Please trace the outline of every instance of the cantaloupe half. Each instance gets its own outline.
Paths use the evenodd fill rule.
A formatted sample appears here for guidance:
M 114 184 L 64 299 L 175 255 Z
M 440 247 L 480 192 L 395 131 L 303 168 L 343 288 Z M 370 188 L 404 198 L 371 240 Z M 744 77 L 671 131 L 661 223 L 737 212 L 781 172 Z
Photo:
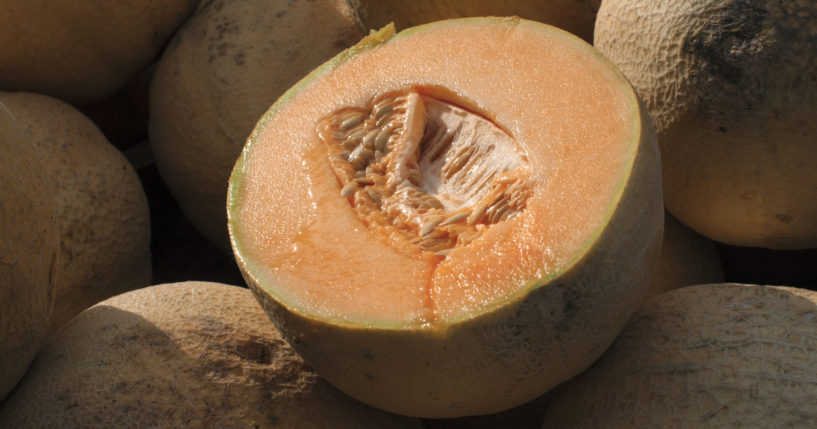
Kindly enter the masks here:
M 516 18 L 477 18 L 437 22 L 394 34 L 392 26 L 376 32 L 310 74 L 275 103 L 256 126 L 233 171 L 227 200 L 231 241 L 241 269 L 262 304 L 290 342 L 321 375 L 355 398 L 394 412 L 425 417 L 449 417 L 496 412 L 528 401 L 587 367 L 606 349 L 644 294 L 658 256 L 663 223 L 658 151 L 650 123 L 628 81 L 586 42 L 555 27 Z

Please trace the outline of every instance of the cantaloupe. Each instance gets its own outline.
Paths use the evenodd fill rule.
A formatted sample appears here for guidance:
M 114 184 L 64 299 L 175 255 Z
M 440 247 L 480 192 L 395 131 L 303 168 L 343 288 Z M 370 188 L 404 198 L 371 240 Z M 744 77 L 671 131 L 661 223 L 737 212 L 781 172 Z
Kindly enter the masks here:
M 298 0 L 294 1 L 236 0 L 213 0 L 202 4 L 198 11 L 176 35 L 160 60 L 151 85 L 149 134 L 151 147 L 161 176 L 187 217 L 205 237 L 229 253 L 224 203 L 230 171 L 256 121 L 281 94 L 311 70 L 360 39 L 363 34 L 355 11 L 347 0 Z
M 52 188 L 57 204 L 60 245 L 60 252 L 56 262 L 57 297 L 51 317 L 50 330 L 55 330 L 81 311 L 104 299 L 123 292 L 149 285 L 151 280 L 150 215 L 147 199 L 138 176 L 123 154 L 109 143 L 95 125 L 75 108 L 57 99 L 33 93 L 0 93 L 0 101 L 15 118 L 17 126 L 34 148 L 38 162 L 36 170 Z
M 665 213 L 664 232 L 658 266 L 646 295 L 647 297 L 686 286 L 709 283 L 719 283 L 724 281 L 724 273 L 718 248 L 712 240 L 702 236 L 681 223 L 669 213 Z
M 800 427 L 817 427 L 817 336 L 814 331 L 817 320 L 817 292 L 796 288 L 733 284 L 713 284 L 687 287 L 656 296 L 645 301 L 604 356 L 586 372 L 554 390 L 543 428 L 751 427 L 764 428 Z
M 0 407 L 0 427 L 156 427 L 179 428 L 209 427 L 264 428 L 422 428 L 418 420 L 391 415 L 356 402 L 321 380 L 286 344 L 247 289 L 218 283 L 188 282 L 153 286 L 119 295 L 86 310 L 51 338 L 18 388 Z
M 393 22 L 398 30 L 444 19 L 486 16 L 515 16 L 548 24 L 558 27 L 575 34 L 587 41 L 592 42 L 594 23 L 601 0 L 415 0 L 411 1 L 391 0 L 359 0 L 359 13 L 366 28 L 379 28 Z
M 551 26 L 516 18 L 477 18 L 437 22 L 394 34 L 393 27 L 385 27 L 320 67 L 281 97 L 260 120 L 234 168 L 229 187 L 228 216 L 233 249 L 247 281 L 287 339 L 322 376 L 352 396 L 388 411 L 424 417 L 450 417 L 497 412 L 529 401 L 586 368 L 606 349 L 642 298 L 652 276 L 660 245 L 663 221 L 658 150 L 650 121 L 626 79 L 602 56 L 580 38 Z
M 48 178 L 44 175 L 36 153 L 17 120 L 0 99 L 0 402 L 6 396 L 23 375 L 45 339 L 56 290 L 55 277 L 59 240 L 57 217 L 57 205 Z
M 85 104 L 100 100 L 124 86 L 130 78 L 153 61 L 176 29 L 195 9 L 200 0 L 141 0 L 121 2 L 109 2 L 94 0 L 55 1 L 51 0 L 27 0 L 23 1 L 5 0 L 0 3 L 0 91 L 27 91 L 45 94 L 76 104 Z
M 817 3 L 812 1 L 672 0 L 605 0 L 600 8 L 595 31 L 595 46 L 621 69 L 643 98 L 655 124 L 662 155 L 665 205 L 679 220 L 709 238 L 732 245 L 780 249 L 817 248 L 817 122 L 817 36 Z

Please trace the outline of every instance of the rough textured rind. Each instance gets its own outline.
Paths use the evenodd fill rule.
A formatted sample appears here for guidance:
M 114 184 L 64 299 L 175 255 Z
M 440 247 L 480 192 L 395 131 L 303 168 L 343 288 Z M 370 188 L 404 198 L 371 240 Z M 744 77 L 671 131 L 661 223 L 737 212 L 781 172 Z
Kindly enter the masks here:
M 153 286 L 114 297 L 86 310 L 50 339 L 21 385 L 0 407 L 0 427 L 180 427 L 391 428 L 421 428 L 419 420 L 394 416 L 361 404 L 343 395 L 316 376 L 281 338 L 247 289 L 215 283 L 188 282 Z
M 724 274 L 717 246 L 712 240 L 702 236 L 679 222 L 676 218 L 669 213 L 665 213 L 664 232 L 658 266 L 646 296 L 647 297 L 686 286 L 710 283 L 719 283 L 724 281 Z
M 0 93 L 0 100 L 15 117 L 19 126 L 37 151 L 41 171 L 46 171 L 57 202 L 60 244 L 60 253 L 57 262 L 57 296 L 50 322 L 50 330 L 54 331 L 83 310 L 109 297 L 151 284 L 150 216 L 147 198 L 136 173 L 123 154 L 110 144 L 95 125 L 77 110 L 64 102 L 46 96 L 29 93 Z
M 5 397 L 23 375 L 40 347 L 47 333 L 48 321 L 54 302 L 56 289 L 55 280 L 56 263 L 59 246 L 59 236 L 57 220 L 57 205 L 47 176 L 43 175 L 35 150 L 25 136 L 15 118 L 0 100 L 0 402 Z
M 196 14 L 176 35 L 160 61 L 151 86 L 150 105 L 150 141 L 160 173 L 187 217 L 206 238 L 229 252 L 224 204 L 230 171 L 255 123 L 281 94 L 310 71 L 343 49 L 357 42 L 363 35 L 355 12 L 345 0 L 310 1 L 212 0 L 203 2 Z
M 592 42 L 594 22 L 601 0 L 432 0 L 426 1 L 360 0 L 360 14 L 365 25 L 370 28 L 379 28 L 393 21 L 398 29 L 402 29 L 445 19 L 486 16 L 516 16 L 556 26 L 577 35 L 587 41 Z
M 817 3 L 812 1 L 676 0 L 606 0 L 599 11 L 595 33 L 595 46 L 618 66 L 642 96 L 653 119 L 662 151 L 665 202 L 669 211 L 681 221 L 714 240 L 733 245 L 786 249 L 817 247 L 817 169 L 817 122 L 814 115 L 817 107 Z
M 349 394 L 365 402 L 397 413 L 436 418 L 490 413 L 504 410 L 531 400 L 589 366 L 609 345 L 643 297 L 657 261 L 663 222 L 658 149 L 649 119 L 632 91 L 627 86 L 634 109 L 641 116 L 633 119 L 638 126 L 631 146 L 633 155 L 629 177 L 624 178 L 617 205 L 610 208 L 610 218 L 583 256 L 564 272 L 551 279 L 531 279 L 531 288 L 482 313 L 455 323 L 407 327 L 384 327 L 335 323 L 310 317 L 287 307 L 272 296 L 274 285 L 261 284 L 252 271 L 252 263 L 241 252 L 240 238 L 234 235 L 234 218 L 229 222 L 239 265 L 259 301 L 293 347 L 323 376 Z M 476 19 L 434 24 L 406 31 L 394 37 L 410 37 L 414 34 L 457 25 L 510 25 L 508 20 Z M 244 170 L 243 158 L 237 162 L 231 181 L 230 214 L 235 210 Z M 568 37 L 566 33 L 541 25 L 519 20 L 512 25 L 530 25 L 529 31 L 557 31 L 556 37 Z M 276 103 L 259 123 L 259 127 L 273 126 L 278 107 Z M 338 64 L 333 62 L 308 79 L 320 79 Z M 292 91 L 308 90 L 309 84 L 303 84 Z
M 543 428 L 740 427 L 815 427 L 817 420 L 817 341 L 814 328 L 817 321 L 817 292 L 794 288 L 731 284 L 713 284 L 687 287 L 656 296 L 646 301 L 634 315 L 611 348 L 591 369 L 554 391 Z
M 75 0 L 64 2 L 45 0 L 10 1 L 0 2 L 0 90 L 27 91 L 49 95 L 77 104 L 85 104 L 102 99 L 124 86 L 131 77 L 154 60 L 178 26 L 193 12 L 199 0 L 143 0 L 112 3 L 104 0 Z

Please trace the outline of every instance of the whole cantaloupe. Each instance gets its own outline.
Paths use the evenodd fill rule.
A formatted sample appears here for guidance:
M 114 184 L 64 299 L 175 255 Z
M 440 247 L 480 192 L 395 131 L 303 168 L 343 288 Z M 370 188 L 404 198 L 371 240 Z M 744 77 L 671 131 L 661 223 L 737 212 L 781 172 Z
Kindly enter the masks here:
M 204 236 L 227 252 L 229 248 L 226 225 L 225 202 L 229 174 L 245 142 L 257 120 L 284 91 L 314 68 L 363 36 L 355 11 L 347 0 L 302 0 L 290 1 L 234 0 L 213 0 L 204 3 L 190 20 L 177 34 L 160 60 L 151 85 L 150 104 L 150 142 L 160 174 L 185 214 Z
M 57 295 L 49 330 L 55 330 L 84 309 L 106 298 L 130 290 L 149 285 L 151 277 L 150 230 L 150 216 L 147 199 L 138 176 L 122 153 L 110 144 L 95 125 L 85 116 L 68 104 L 50 97 L 31 93 L 0 93 L 0 100 L 16 119 L 16 123 L 37 152 L 38 170 L 47 178 L 56 198 L 61 249 L 56 266 Z
M 0 5 L 0 90 L 36 92 L 56 97 L 77 104 L 84 104 L 102 99 L 126 84 L 129 79 L 155 59 L 178 26 L 193 12 L 200 0 L 142 0 L 118 2 L 99 0 L 78 0 L 64 1 L 42 0 L 1 0 Z
M 445 19 L 485 16 L 518 16 L 522 18 L 541 22 L 561 28 L 591 42 L 596 14 L 602 0 L 415 0 L 411 1 L 393 0 L 360 0 L 360 14 L 366 28 L 379 28 L 391 22 L 399 29 L 411 27 Z
M 712 284 L 686 287 L 656 296 L 645 301 L 607 352 L 587 371 L 554 390 L 543 428 L 754 427 L 758 428 L 809 427 L 817 426 L 817 292 L 797 288 L 733 284 Z
M 605 0 L 599 10 L 594 37 L 595 46 L 621 69 L 643 98 L 654 122 L 662 154 L 664 196 L 667 209 L 685 224 L 711 239 L 732 245 L 780 249 L 817 248 L 817 112 L 817 1 L 739 0 Z
M 153 286 L 114 297 L 86 310 L 50 339 L 24 380 L 0 407 L 0 427 L 186 427 L 385 428 L 420 428 L 420 421 L 388 414 L 361 404 L 343 395 L 314 374 L 283 340 L 247 289 L 217 283 L 188 282 Z
M 47 333 L 48 321 L 54 303 L 56 262 L 59 245 L 57 218 L 57 207 L 48 178 L 43 173 L 35 151 L 16 119 L 0 99 L 0 402 L 5 397 L 23 375 L 42 343 Z

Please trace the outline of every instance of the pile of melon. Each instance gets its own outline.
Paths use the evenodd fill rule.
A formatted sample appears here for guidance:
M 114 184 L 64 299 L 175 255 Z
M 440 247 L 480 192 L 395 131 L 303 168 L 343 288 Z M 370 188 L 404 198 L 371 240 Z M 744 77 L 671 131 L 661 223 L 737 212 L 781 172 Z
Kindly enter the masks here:
M 413 2 L 362 0 L 154 0 L 102 7 L 91 1 L 36 1 L 0 7 L 0 427 L 515 428 L 817 426 L 817 36 L 817 5 L 807 2 L 715 0 L 536 0 Z

